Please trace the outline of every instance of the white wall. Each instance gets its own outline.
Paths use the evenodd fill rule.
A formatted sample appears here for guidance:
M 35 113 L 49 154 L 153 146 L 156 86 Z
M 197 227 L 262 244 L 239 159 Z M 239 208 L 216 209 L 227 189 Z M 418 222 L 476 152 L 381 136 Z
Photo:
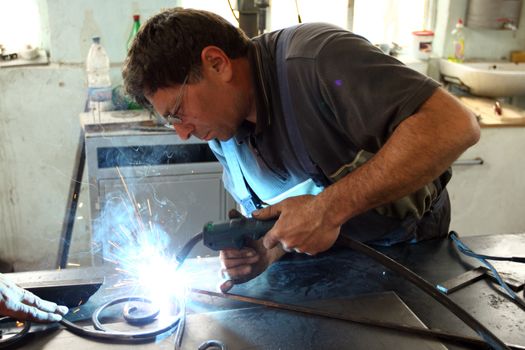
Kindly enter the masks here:
M 51 65 L 38 67 L 0 68 L 0 259 L 15 265 L 16 270 L 52 269 L 56 261 L 62 224 L 64 218 L 80 127 L 77 116 L 84 108 L 86 86 L 84 68 L 84 62 L 93 36 L 100 36 L 114 67 L 111 72 L 114 84 L 120 82 L 120 68 L 125 55 L 125 47 L 132 24 L 132 14 L 139 13 L 144 20 L 161 9 L 176 6 L 178 2 L 166 0 L 119 1 L 94 0 L 90 1 L 74 0 L 39 0 L 42 18 L 44 47 L 50 52 Z M 84 185 L 79 201 L 84 205 L 78 210 L 70 261 L 89 264 L 88 198 Z
M 60 233 L 61 222 L 64 216 L 66 199 L 79 130 L 79 125 L 75 117 L 83 107 L 84 91 L 81 69 L 71 67 L 60 67 L 54 65 L 44 68 L 17 68 L 0 70 L 0 88 L 3 92 L 0 107 L 0 131 L 2 135 L 0 145 L 3 156 L 1 160 L 0 175 L 1 180 L 0 193 L 0 257 L 24 265 L 31 262 L 41 262 L 43 266 L 49 267 L 56 255 Z
M 478 29 L 465 28 L 465 59 L 509 59 L 511 50 L 525 50 L 525 3 L 521 9 L 521 22 L 518 31 Z M 437 55 L 441 57 L 447 57 L 453 55 L 451 33 L 459 17 L 465 21 L 467 10 L 468 0 L 438 0 L 438 14 L 436 24 L 436 35 L 434 45 L 434 49 Z

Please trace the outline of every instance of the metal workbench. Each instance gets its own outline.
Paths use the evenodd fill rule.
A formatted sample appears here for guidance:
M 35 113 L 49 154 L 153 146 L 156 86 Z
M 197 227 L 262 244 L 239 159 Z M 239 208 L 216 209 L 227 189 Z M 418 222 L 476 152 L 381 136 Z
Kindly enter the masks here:
M 335 247 L 314 257 L 290 253 L 257 278 L 232 289 L 232 293 L 292 304 L 303 305 L 346 313 L 357 313 L 370 318 L 417 324 L 410 316 L 410 309 L 427 327 L 475 337 L 474 332 L 442 306 L 400 277 L 390 272 L 367 257 L 348 249 Z M 201 339 L 220 338 L 230 349 L 387 349 L 391 348 L 410 349 L 440 349 L 442 345 L 425 339 L 348 323 L 264 308 L 244 303 L 200 295 L 191 295 L 188 304 L 189 312 L 182 349 L 195 349 Z M 512 302 L 489 279 L 483 279 L 452 293 L 451 298 L 472 314 L 488 328 L 507 343 L 525 345 L 525 312 Z M 434 285 L 480 265 L 476 260 L 459 255 L 452 243 L 446 239 L 442 239 L 377 249 L 416 272 Z M 79 349 L 132 348 L 173 349 L 173 338 L 169 336 L 158 342 L 138 345 L 109 344 L 80 338 L 64 330 L 58 330 L 44 335 L 35 335 L 23 345 L 28 349 L 53 349 L 69 346 Z M 469 237 L 462 240 L 478 253 L 508 256 L 523 256 L 525 251 L 525 233 Z M 218 258 L 189 259 L 184 267 L 192 277 L 192 287 L 214 291 L 220 281 Z M 498 270 L 512 275 L 516 279 L 525 280 L 525 266 L 516 263 L 496 262 Z M 90 300 L 85 309 L 109 297 L 114 292 L 103 287 Z M 390 302 L 399 297 L 409 309 L 401 307 L 403 303 Z M 450 349 L 464 349 L 455 345 L 443 344 Z M 523 290 L 518 294 L 523 298 Z

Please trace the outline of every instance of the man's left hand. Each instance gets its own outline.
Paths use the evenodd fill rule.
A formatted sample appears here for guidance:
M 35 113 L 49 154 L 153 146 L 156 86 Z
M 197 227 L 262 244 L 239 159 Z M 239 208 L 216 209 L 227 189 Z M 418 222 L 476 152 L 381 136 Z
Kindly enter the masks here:
M 312 255 L 322 252 L 328 249 L 335 243 L 340 231 L 340 225 L 332 221 L 329 214 L 319 197 L 310 195 L 303 195 L 286 199 L 274 205 L 269 206 L 252 213 L 254 218 L 263 220 L 278 217 L 277 221 L 273 228 L 265 235 L 263 242 L 266 248 L 270 249 L 281 243 L 284 250 L 289 251 L 294 250 L 299 253 L 304 253 Z

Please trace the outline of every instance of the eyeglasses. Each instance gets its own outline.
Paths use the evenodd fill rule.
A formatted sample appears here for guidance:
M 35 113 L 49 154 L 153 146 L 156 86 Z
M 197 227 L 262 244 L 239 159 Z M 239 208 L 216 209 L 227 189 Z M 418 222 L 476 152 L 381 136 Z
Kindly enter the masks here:
M 180 91 L 176 99 L 175 104 L 174 112 L 173 114 L 169 113 L 165 116 L 162 116 L 166 123 L 171 125 L 172 124 L 176 124 L 178 125 L 183 123 L 182 117 L 178 114 L 182 104 L 182 100 L 186 86 L 189 75 L 188 73 L 183 81 L 181 85 Z

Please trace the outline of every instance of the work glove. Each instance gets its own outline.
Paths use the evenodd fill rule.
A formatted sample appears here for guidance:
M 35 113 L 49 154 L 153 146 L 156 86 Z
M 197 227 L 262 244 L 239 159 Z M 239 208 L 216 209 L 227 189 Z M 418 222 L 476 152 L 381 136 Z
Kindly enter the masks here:
M 18 320 L 25 320 L 39 322 L 53 322 L 60 321 L 64 315 L 68 312 L 67 306 L 60 306 L 53 302 L 47 301 L 42 299 L 30 292 L 18 286 L 12 282 L 5 276 L 0 273 L 0 316 L 8 316 Z

